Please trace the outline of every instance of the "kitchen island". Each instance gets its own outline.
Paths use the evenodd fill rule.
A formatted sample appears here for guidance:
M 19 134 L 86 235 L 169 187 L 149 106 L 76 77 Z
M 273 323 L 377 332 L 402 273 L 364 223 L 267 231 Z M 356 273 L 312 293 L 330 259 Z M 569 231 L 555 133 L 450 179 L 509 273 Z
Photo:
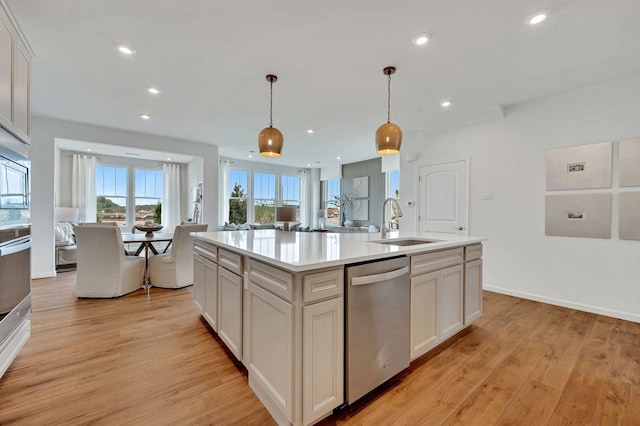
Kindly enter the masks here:
M 345 387 L 345 301 L 346 271 L 352 266 L 398 258 L 407 258 L 406 285 L 410 294 L 405 308 L 410 319 L 409 342 L 406 346 L 407 358 L 412 360 L 425 353 L 471 324 L 482 312 L 482 238 L 445 235 L 390 232 L 383 241 L 378 233 L 308 233 L 256 230 L 194 233 L 194 300 L 203 317 L 237 359 L 247 367 L 250 386 L 274 418 L 280 424 L 306 425 L 316 423 L 346 402 Z

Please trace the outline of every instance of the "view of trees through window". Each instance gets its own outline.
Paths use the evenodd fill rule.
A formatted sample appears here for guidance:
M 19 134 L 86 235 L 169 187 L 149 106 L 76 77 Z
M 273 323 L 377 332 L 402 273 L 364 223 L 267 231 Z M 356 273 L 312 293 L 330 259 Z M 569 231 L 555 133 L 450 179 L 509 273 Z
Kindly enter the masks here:
M 161 215 L 163 188 L 163 175 L 162 170 L 134 169 L 134 181 L 135 189 L 133 194 L 128 192 L 128 171 L 127 167 L 97 165 L 96 170 L 97 222 L 115 222 L 120 226 L 127 226 L 127 205 L 134 204 L 133 219 L 135 224 L 142 224 L 149 220 L 156 223 L 161 223 Z

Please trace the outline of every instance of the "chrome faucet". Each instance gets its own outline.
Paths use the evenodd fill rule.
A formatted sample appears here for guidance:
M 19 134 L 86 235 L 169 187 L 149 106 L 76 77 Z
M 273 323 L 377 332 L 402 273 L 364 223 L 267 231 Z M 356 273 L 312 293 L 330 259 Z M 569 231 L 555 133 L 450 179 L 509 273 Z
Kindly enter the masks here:
M 397 216 L 402 218 L 403 214 L 403 213 L 399 203 L 397 199 L 393 198 L 388 198 L 383 202 L 382 211 L 381 236 L 381 238 L 386 238 L 386 234 L 388 230 L 387 230 L 385 218 L 386 208 L 387 203 L 390 202 L 396 206 L 397 212 Z

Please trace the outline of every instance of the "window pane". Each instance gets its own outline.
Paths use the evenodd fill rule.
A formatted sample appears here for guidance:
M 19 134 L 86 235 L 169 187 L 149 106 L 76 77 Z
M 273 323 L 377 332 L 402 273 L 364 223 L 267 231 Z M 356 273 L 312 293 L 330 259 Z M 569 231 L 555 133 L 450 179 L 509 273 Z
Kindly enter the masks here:
M 340 179 L 331 179 L 327 181 L 327 195 L 326 199 L 329 200 L 334 200 L 336 196 L 340 196 Z
M 282 175 L 281 180 L 282 200 L 300 200 L 300 176 L 290 176 Z
M 243 224 L 247 222 L 247 199 L 229 199 L 229 216 L 226 222 L 238 224 Z
M 118 167 L 98 165 L 96 168 L 97 222 L 115 222 L 119 225 L 124 225 L 126 221 L 127 189 L 127 171 L 126 167 Z
M 257 199 L 256 198 L 254 208 L 254 219 L 255 223 L 260 224 L 270 224 L 275 222 L 275 200 Z
M 111 197 L 97 196 L 97 222 L 115 222 L 120 226 L 125 225 L 126 219 L 126 197 Z
M 340 197 L 340 179 L 331 179 L 326 181 L 325 210 L 326 208 L 326 226 L 341 226 L 340 217 L 340 212 L 339 208 L 335 204 L 336 197 Z
M 229 223 L 242 224 L 247 223 L 247 212 L 248 204 L 247 200 L 248 180 L 248 171 L 244 170 L 230 169 L 229 174 L 229 217 L 224 219 Z
M 234 198 L 247 196 L 248 180 L 248 171 L 242 170 L 231 169 L 229 172 L 229 194 Z M 233 195 L 235 191 L 237 195 Z M 236 191 L 236 187 L 238 190 Z
M 161 223 L 161 216 L 163 189 L 163 174 L 162 170 L 135 169 L 135 224 L 143 224 L 148 221 L 155 223 Z
M 276 175 L 267 173 L 259 173 L 257 171 L 254 175 L 254 187 L 253 191 L 254 195 L 254 199 L 270 199 L 275 200 L 276 196 L 276 189 L 275 185 L 276 181 Z

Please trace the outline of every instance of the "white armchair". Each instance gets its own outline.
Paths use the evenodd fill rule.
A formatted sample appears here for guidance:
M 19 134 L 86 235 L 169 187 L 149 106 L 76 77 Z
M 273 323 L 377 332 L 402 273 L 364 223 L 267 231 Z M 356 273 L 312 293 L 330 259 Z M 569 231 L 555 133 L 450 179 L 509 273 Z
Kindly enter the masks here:
M 145 259 L 141 257 L 125 256 L 121 233 L 118 227 L 112 226 L 91 226 L 85 225 L 74 227 L 77 246 L 77 263 L 76 296 L 80 298 L 111 298 L 121 296 L 139 289 L 143 286 L 145 266 Z
M 164 288 L 181 288 L 193 284 L 193 239 L 190 235 L 191 232 L 207 232 L 208 224 L 187 224 L 176 226 L 172 242 L 170 253 L 161 254 L 149 257 L 148 262 L 148 271 L 151 285 Z

